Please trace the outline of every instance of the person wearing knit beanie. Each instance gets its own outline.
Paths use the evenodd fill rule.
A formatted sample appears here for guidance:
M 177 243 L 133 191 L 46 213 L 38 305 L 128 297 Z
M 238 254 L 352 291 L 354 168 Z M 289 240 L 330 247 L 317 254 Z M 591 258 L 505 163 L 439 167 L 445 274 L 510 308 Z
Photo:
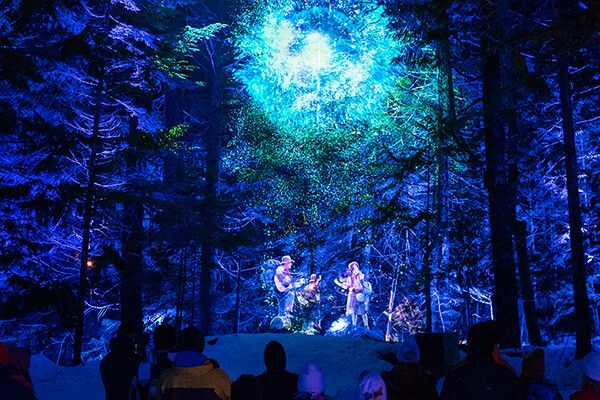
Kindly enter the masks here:
M 298 381 L 298 393 L 296 397 L 298 399 L 324 399 L 324 383 L 321 371 L 319 369 L 315 364 L 308 364 L 305 370 L 300 375 Z

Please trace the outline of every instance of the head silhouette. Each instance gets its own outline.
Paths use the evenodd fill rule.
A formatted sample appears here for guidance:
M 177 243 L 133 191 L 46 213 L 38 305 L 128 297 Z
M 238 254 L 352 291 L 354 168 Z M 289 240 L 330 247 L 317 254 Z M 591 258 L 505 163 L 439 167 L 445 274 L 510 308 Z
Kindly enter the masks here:
M 468 355 L 472 357 L 492 357 L 496 345 L 501 341 L 503 334 L 502 328 L 500 326 L 496 321 L 490 320 L 485 321 L 472 325 L 468 332 L 467 347 Z
M 281 371 L 285 370 L 286 366 L 286 355 L 285 350 L 281 343 L 274 341 L 270 341 L 266 346 L 264 350 L 264 361 L 267 371 Z
M 153 338 L 154 344 L 156 350 L 171 350 L 175 346 L 177 342 L 176 331 L 174 327 L 170 325 L 166 324 L 162 324 L 155 329 L 153 334 Z
M 205 339 L 204 335 L 200 329 L 193 327 L 189 327 L 182 330 L 179 335 L 176 348 L 176 351 L 180 352 L 185 351 L 190 351 L 203 352 L 205 345 Z

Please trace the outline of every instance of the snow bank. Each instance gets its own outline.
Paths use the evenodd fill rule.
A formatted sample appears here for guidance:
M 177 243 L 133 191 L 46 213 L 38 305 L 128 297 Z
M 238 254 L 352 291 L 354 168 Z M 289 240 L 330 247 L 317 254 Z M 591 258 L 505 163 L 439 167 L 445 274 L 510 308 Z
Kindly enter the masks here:
M 251 334 L 247 335 L 233 335 L 220 337 L 215 346 L 207 346 L 206 353 L 209 357 L 215 358 L 234 380 L 244 373 L 258 374 L 264 372 L 263 351 L 266 344 L 271 340 L 277 340 L 285 347 L 287 355 L 287 369 L 293 372 L 300 373 L 308 363 L 314 363 L 319 367 L 324 377 L 326 393 L 330 398 L 345 399 L 354 389 L 358 381 L 358 376 L 364 369 L 372 369 L 380 371 L 391 368 L 389 364 L 377 357 L 377 352 L 395 352 L 395 345 L 363 338 L 351 337 L 341 337 L 294 334 Z
M 91 361 L 82 366 L 72 367 L 61 367 L 54 363 L 43 355 L 36 355 L 32 357 L 30 371 L 34 384 L 35 391 L 39 400 L 80 400 L 83 398 L 87 400 L 105 400 L 104 391 L 99 370 L 99 361 Z

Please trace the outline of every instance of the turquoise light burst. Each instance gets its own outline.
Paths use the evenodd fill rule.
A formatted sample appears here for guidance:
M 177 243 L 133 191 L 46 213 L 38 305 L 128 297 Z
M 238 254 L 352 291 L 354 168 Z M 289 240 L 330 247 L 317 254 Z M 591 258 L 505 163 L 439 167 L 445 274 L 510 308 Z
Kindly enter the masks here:
M 391 61 L 400 54 L 400 44 L 391 36 L 384 10 L 374 2 L 345 1 L 259 0 L 254 8 L 243 16 L 235 40 L 239 63 L 234 75 L 246 88 L 253 101 L 262 109 L 277 126 L 287 131 L 315 133 L 360 123 L 370 125 L 385 109 L 386 100 L 399 73 Z

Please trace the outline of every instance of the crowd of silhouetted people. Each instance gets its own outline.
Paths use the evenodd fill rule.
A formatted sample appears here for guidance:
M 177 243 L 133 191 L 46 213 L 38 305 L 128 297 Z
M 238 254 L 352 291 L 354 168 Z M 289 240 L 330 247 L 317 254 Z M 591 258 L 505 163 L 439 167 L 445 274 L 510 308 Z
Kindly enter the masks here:
M 110 343 L 110 352 L 101 360 L 100 369 L 106 400 L 325 400 L 327 389 L 318 364 L 308 364 L 298 373 L 287 371 L 286 352 L 282 344 L 271 340 L 264 349 L 264 372 L 258 375 L 243 374 L 234 382 L 216 360 L 207 357 L 204 353 L 206 339 L 199 329 L 190 326 L 177 333 L 174 327 L 165 324 L 157 327 L 153 334 L 153 349 L 143 358 L 135 352 L 133 332 L 124 323 Z M 537 349 L 525 355 L 521 365 L 521 373 L 518 377 L 513 367 L 501 358 L 498 345 L 501 338 L 501 329 L 494 321 L 485 321 L 472 326 L 468 334 L 465 359 L 448 371 L 442 383 L 422 365 L 420 348 L 414 337 L 409 336 L 398 345 L 392 368 L 386 371 L 365 370 L 357 378 L 354 392 L 343 397 L 359 400 L 557 400 L 563 399 L 556 386 L 545 379 L 545 359 L 543 350 Z M 0 344 L 0 400 L 36 400 L 29 371 L 29 353 Z M 600 400 L 600 352 L 591 352 L 582 361 L 585 381 L 581 389 L 570 396 L 570 400 Z
M 110 344 L 111 351 L 101 362 L 101 372 L 107 400 L 324 400 L 326 391 L 323 376 L 317 364 L 309 364 L 297 374 L 287 370 L 285 349 L 281 343 L 271 340 L 264 349 L 265 371 L 259 375 L 243 374 L 234 382 L 216 360 L 208 358 L 204 353 L 206 341 L 201 331 L 194 327 L 184 328 L 177 337 L 174 327 L 162 324 L 153 332 L 154 349 L 144 362 L 135 352 L 131 332 L 121 328 Z M 365 370 L 359 375 L 352 398 L 359 400 L 558 400 L 562 398 L 556 386 L 545 379 L 545 366 L 544 351 L 538 348 L 523 357 L 520 378 L 512 366 L 500 357 L 501 328 L 492 320 L 472 325 L 467 338 L 467 357 L 447 373 L 438 392 L 438 381 L 421 363 L 419 346 L 414 337 L 410 335 L 398 345 L 392 369 L 385 371 Z M 592 352 L 583 361 L 585 383 L 581 390 L 570 396 L 572 400 L 600 399 L 600 353 Z

